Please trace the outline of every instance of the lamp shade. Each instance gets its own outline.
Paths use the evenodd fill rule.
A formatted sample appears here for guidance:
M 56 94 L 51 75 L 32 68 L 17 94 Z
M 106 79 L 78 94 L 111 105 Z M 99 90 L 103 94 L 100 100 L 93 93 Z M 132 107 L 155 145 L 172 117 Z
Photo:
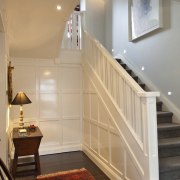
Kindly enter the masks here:
M 20 105 L 32 103 L 25 93 L 23 92 L 18 92 L 15 97 L 11 103 L 13 105 Z

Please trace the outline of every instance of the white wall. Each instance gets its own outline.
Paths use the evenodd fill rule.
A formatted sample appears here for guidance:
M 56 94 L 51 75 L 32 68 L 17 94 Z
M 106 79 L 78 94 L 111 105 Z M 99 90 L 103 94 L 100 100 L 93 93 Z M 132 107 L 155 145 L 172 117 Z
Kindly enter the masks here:
M 35 59 L 18 59 L 12 58 L 12 63 L 15 68 L 13 72 L 13 84 L 14 96 L 19 91 L 24 91 L 33 103 L 23 106 L 24 112 L 24 120 L 26 123 L 26 125 L 33 124 L 38 125 L 43 133 L 43 137 L 42 142 L 40 148 L 40 154 L 44 154 L 57 153 L 68 151 L 79 150 L 81 149 L 81 123 L 82 125 L 81 116 L 82 93 L 81 72 L 81 53 L 63 51 L 61 57 L 60 61 L 55 63 L 52 59 L 47 60 Z M 19 106 L 11 106 L 11 126 L 18 126 Z
M 85 26 L 88 32 L 97 39 L 103 44 L 105 43 L 105 1 L 103 0 L 86 0 L 86 4 L 85 19 Z
M 1 146 L 0 156 L 6 164 L 7 160 L 7 153 L 8 131 L 8 125 L 9 121 L 8 116 L 9 109 L 8 106 L 8 98 L 6 93 L 7 87 L 7 65 L 8 47 L 6 33 L 6 27 L 5 8 L 5 2 L 4 0 L 0 0 L 0 100 L 1 98 L 0 103 L 0 148 Z
M 124 0 L 112 0 L 112 9 L 113 23 L 112 30 L 113 34 L 112 43 L 112 47 L 114 50 L 114 56 L 121 57 L 120 55 L 124 55 L 124 60 L 131 65 L 142 79 L 144 79 L 146 84 L 149 84 L 149 87 L 161 92 L 161 97 L 163 101 L 169 108 L 171 110 L 178 116 L 180 115 L 180 103 L 179 99 L 180 85 L 179 81 L 180 73 L 179 69 L 180 63 L 179 59 L 180 55 L 179 47 L 180 45 L 180 35 L 179 37 L 180 22 L 178 21 L 180 18 L 180 1 L 174 0 L 171 1 L 167 0 L 163 0 L 163 29 L 159 31 L 155 32 L 140 39 L 135 42 L 129 42 L 128 37 L 128 1 Z M 172 96 L 168 96 L 167 93 L 168 91 L 172 91 Z M 141 71 L 141 66 L 145 66 L 145 71 Z M 124 50 L 126 50 L 127 54 L 123 54 Z M 108 22 L 110 26 L 112 22 Z
M 7 66 L 6 62 L 5 49 L 5 34 L 1 32 L 0 33 L 0 73 L 1 71 L 0 80 L 0 100 L 1 98 L 0 105 L 0 148 L 1 146 L 0 156 L 4 161 L 5 163 L 7 159 L 7 136 L 6 132 L 7 128 L 7 120 L 8 122 L 7 115 L 8 107 L 6 91 L 7 75 L 6 77 L 7 70 L 6 72 Z

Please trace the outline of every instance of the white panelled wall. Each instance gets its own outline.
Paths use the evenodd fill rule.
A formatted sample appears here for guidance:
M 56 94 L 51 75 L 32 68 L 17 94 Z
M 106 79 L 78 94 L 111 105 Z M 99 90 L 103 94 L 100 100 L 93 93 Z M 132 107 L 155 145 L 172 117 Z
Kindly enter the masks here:
M 8 114 L 9 110 L 8 107 L 8 103 L 6 94 L 7 86 L 7 75 L 6 77 L 7 71 L 6 72 L 7 62 L 7 57 L 6 40 L 5 33 L 3 32 L 1 32 L 1 26 L 0 28 L 0 70 L 1 74 L 0 79 L 0 148 L 1 146 L 0 157 L 4 160 L 2 161 L 7 162 L 7 153 L 6 153 L 8 148 L 7 148 L 8 126 Z M 0 20 L 1 22 L 1 18 L 0 16 Z
M 81 116 L 82 112 L 81 108 L 82 104 L 82 88 L 81 61 L 80 56 L 81 52 L 77 53 L 69 52 L 66 57 L 67 52 L 62 54 L 61 60 L 56 64 L 54 60 L 28 59 L 12 59 L 12 63 L 14 67 L 13 76 L 13 85 L 14 97 L 18 91 L 24 91 L 33 103 L 29 104 L 23 106 L 24 114 L 24 120 L 26 125 L 33 124 L 38 125 L 43 133 L 43 137 L 40 148 L 40 154 L 46 154 L 77 150 L 81 150 L 81 129 L 82 123 Z M 19 106 L 11 106 L 11 127 L 18 126 Z
M 88 76 L 84 73 L 83 75 L 84 79 L 84 94 L 83 101 L 84 99 L 83 122 L 83 151 L 113 180 L 116 179 L 120 180 L 122 179 L 131 180 L 129 179 L 138 180 L 143 179 L 144 172 L 142 171 L 141 167 L 138 163 L 134 161 L 134 154 L 128 149 L 127 144 L 122 134 L 119 133 L 117 129 L 112 116 L 108 109 L 109 109 L 105 104 L 102 98 L 98 95 L 96 87 L 93 84 Z
M 123 68 L 117 67 L 117 64 L 109 53 L 94 39 L 88 33 L 84 33 L 83 60 L 81 65 L 81 51 L 73 50 L 61 50 L 61 54 L 59 58 L 53 60 L 31 59 L 12 59 L 12 63 L 15 68 L 13 72 L 13 83 L 14 95 L 20 91 L 24 91 L 31 100 L 33 104 L 24 105 L 24 119 L 27 124 L 34 124 L 39 126 L 44 136 L 40 148 L 40 154 L 47 154 L 64 152 L 69 151 L 82 150 L 113 180 L 158 180 L 159 176 L 158 169 L 157 127 L 156 110 L 156 97 L 160 94 L 157 92 L 146 92 L 127 74 Z M 18 125 L 19 106 L 12 106 L 10 111 L 11 113 L 11 128 Z M 83 78 L 83 88 L 82 85 L 82 76 Z

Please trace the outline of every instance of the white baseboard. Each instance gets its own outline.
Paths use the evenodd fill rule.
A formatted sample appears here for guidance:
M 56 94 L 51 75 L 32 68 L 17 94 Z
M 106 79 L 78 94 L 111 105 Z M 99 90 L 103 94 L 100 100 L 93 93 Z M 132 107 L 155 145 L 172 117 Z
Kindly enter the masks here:
M 44 155 L 53 154 L 66 152 L 79 151 L 81 150 L 82 152 L 82 145 L 80 144 L 76 144 L 74 145 L 70 145 L 56 146 L 52 146 L 40 147 L 39 152 L 40 155 Z
M 83 152 L 99 167 L 111 180 L 124 180 L 115 172 L 105 163 L 96 155 L 87 147 L 84 145 L 82 145 Z

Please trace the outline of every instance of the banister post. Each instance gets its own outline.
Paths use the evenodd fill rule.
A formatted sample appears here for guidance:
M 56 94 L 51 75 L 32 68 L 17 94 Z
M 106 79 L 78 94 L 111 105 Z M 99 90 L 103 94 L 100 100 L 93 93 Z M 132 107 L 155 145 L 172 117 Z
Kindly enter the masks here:
M 159 171 L 158 152 L 157 125 L 157 121 L 156 102 L 156 97 L 143 97 L 141 98 L 142 108 L 142 113 L 143 131 L 143 142 L 144 148 L 143 146 L 144 152 L 144 154 L 147 158 L 147 162 L 148 160 L 147 166 L 145 169 L 145 175 L 147 179 L 145 180 L 159 180 Z

